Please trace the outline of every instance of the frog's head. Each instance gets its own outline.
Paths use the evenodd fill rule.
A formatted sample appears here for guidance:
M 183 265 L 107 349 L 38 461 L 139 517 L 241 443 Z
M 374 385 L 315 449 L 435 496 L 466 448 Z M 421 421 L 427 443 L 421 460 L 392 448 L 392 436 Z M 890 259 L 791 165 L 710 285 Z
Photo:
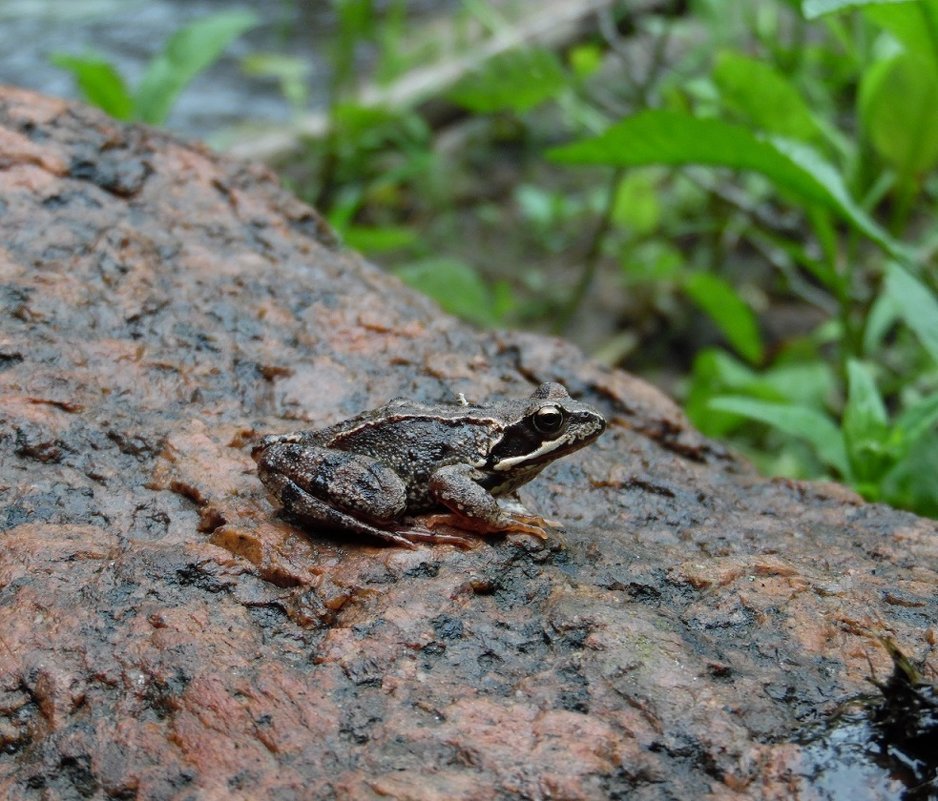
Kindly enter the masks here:
M 562 385 L 548 382 L 543 384 L 525 401 L 506 404 L 501 435 L 489 451 L 485 469 L 498 473 L 537 471 L 557 458 L 583 447 L 593 441 L 605 430 L 606 421 L 599 411 L 588 405 L 572 399 Z

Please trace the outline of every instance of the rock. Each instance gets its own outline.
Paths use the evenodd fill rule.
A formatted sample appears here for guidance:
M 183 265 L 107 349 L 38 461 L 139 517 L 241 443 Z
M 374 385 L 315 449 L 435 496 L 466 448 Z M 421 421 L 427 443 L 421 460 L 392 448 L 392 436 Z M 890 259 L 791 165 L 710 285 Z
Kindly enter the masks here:
M 760 479 L 742 462 L 693 430 L 673 402 L 636 378 L 596 366 L 566 343 L 530 335 L 475 332 L 338 245 L 319 216 L 280 188 L 274 176 L 148 129 L 122 126 L 87 108 L 7 88 L 0 93 L 0 605 L 0 796 L 11 798 L 543 799 L 813 797 L 803 732 L 890 673 L 890 657 L 877 638 L 888 634 L 909 657 L 934 672 L 938 535 L 936 523 L 861 500 L 832 485 Z M 447 546 L 395 549 L 337 534 L 303 532 L 276 514 L 254 473 L 249 444 L 259 434 L 323 425 L 400 395 L 422 400 L 519 396 L 551 379 L 605 410 L 612 424 L 600 442 L 550 467 L 521 493 L 530 508 L 565 522 L 565 532 L 543 544 L 524 537 L 495 538 L 466 551 Z M 872 797 L 896 797 L 902 785 L 886 779 Z

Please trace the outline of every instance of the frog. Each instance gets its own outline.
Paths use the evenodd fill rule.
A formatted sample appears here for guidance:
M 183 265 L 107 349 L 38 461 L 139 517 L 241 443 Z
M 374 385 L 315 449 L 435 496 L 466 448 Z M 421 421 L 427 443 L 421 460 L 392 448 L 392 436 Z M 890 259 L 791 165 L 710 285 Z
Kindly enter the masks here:
M 366 535 L 391 545 L 414 549 L 419 542 L 446 543 L 468 548 L 473 540 L 463 535 L 522 533 L 547 540 L 547 529 L 559 524 L 530 513 L 516 502 L 511 508 L 499 503 L 535 477 L 550 463 L 595 441 L 607 427 L 604 416 L 589 404 L 573 399 L 562 384 L 545 381 L 528 398 L 470 404 L 461 395 L 457 403 L 426 404 L 401 398 L 325 428 L 264 436 L 252 449 L 259 479 L 284 511 L 307 527 L 339 529 L 347 533 Z

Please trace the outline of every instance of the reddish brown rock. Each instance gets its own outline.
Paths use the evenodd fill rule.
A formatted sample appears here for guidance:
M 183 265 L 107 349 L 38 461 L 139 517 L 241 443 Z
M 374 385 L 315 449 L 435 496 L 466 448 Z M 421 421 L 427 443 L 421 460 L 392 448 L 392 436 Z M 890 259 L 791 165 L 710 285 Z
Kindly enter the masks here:
M 838 487 L 764 479 L 691 429 L 675 405 L 642 381 L 595 366 L 565 343 L 526 335 L 475 333 L 336 244 L 317 214 L 280 189 L 274 176 L 145 129 L 123 127 L 88 109 L 9 89 L 0 94 L 0 655 L 0 796 L 11 798 L 538 799 L 819 797 L 804 733 L 890 671 L 889 657 L 875 637 L 889 635 L 913 659 L 936 667 L 938 532 L 935 523 L 861 501 Z M 276 516 L 253 472 L 249 442 L 253 434 L 326 424 L 399 395 L 426 400 L 522 395 L 544 380 L 555 380 L 607 411 L 611 428 L 597 444 L 556 464 L 521 492 L 532 509 L 566 522 L 566 531 L 545 544 L 519 537 L 492 540 L 466 552 L 444 545 L 403 551 L 337 535 L 304 533 Z M 898 797 L 899 783 L 883 779 L 869 797 Z

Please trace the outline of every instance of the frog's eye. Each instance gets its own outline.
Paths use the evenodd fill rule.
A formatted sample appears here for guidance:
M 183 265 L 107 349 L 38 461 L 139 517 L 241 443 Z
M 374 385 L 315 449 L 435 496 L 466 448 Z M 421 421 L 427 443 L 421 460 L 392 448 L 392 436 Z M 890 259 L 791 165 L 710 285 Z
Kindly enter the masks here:
M 557 406 L 549 405 L 541 408 L 534 414 L 533 419 L 534 428 L 540 433 L 545 434 L 554 434 L 560 431 L 564 424 L 565 420 L 564 412 Z

